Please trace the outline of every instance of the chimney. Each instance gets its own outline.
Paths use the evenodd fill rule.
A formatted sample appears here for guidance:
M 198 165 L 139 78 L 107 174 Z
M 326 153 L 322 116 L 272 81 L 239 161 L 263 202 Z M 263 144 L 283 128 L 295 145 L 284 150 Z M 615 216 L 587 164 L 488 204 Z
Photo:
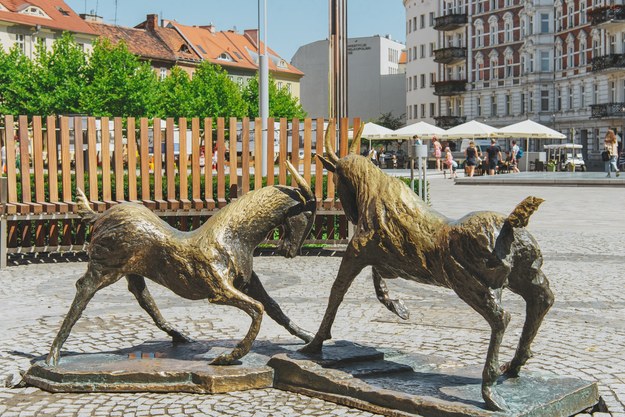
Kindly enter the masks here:
M 210 33 L 214 34 L 215 32 L 215 26 L 211 23 L 212 24 L 201 26 L 198 27 L 208 30 Z
M 156 14 L 148 14 L 146 18 L 146 28 L 147 30 L 154 31 L 158 26 L 158 15 Z
M 244 29 L 244 34 L 254 45 L 254 46 L 258 47 L 258 29 L 246 29 L 245 31 Z
M 103 18 L 102 17 L 97 15 L 92 12 L 92 13 L 87 14 L 87 13 L 80 14 L 79 16 L 84 20 L 90 22 L 101 23 L 103 22 Z

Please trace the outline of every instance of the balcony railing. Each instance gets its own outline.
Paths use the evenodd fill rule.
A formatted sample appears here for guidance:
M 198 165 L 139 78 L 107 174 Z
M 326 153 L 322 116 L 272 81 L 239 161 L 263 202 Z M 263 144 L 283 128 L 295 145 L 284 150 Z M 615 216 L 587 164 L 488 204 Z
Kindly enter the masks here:
M 461 47 L 447 47 L 434 50 L 434 62 L 450 65 L 451 64 L 456 64 L 465 61 L 467 56 L 467 48 Z
M 468 18 L 467 14 L 449 14 L 435 18 L 434 30 L 447 31 L 455 30 L 464 26 L 468 23 Z
M 588 14 L 592 26 L 597 26 L 606 23 L 616 21 L 622 21 L 625 25 L 625 7 L 621 5 L 615 5 L 611 6 L 605 6 L 593 8 Z
M 625 69 L 625 54 L 611 54 L 607 55 L 596 57 L 592 59 L 592 71 L 600 71 L 610 69 Z
M 466 91 L 467 80 L 443 80 L 445 81 L 434 82 L 434 94 L 440 96 L 454 96 Z
M 615 102 L 611 103 L 608 103 L 591 105 L 591 118 L 623 118 L 625 115 L 625 103 L 621 102 Z
M 459 125 L 466 122 L 466 116 L 436 116 L 434 118 L 437 126 L 441 128 L 446 129 Z

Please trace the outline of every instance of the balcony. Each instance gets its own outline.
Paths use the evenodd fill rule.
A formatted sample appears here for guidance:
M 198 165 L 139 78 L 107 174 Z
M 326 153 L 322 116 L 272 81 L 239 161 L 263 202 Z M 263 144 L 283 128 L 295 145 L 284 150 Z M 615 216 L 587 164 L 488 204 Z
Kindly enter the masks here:
M 612 69 L 625 69 L 625 54 L 610 54 L 593 58 L 591 63 L 592 67 L 592 71 L 600 71 Z
M 434 61 L 441 64 L 452 65 L 460 63 L 465 61 L 467 56 L 467 48 L 461 47 L 449 47 L 445 48 L 434 50 Z
M 437 126 L 444 129 L 448 129 L 456 126 L 466 122 L 466 116 L 438 116 L 434 118 Z
M 458 95 L 466 91 L 467 80 L 445 80 L 445 81 L 434 82 L 434 94 L 438 96 L 451 96 Z
M 607 30 L 611 32 L 625 28 L 625 7 L 621 5 L 615 5 L 611 6 L 594 7 L 589 13 L 589 17 L 591 21 L 591 25 L 595 27 L 599 27 Z
M 467 14 L 449 14 L 435 18 L 434 30 L 443 31 L 452 31 L 460 28 L 465 26 L 468 22 L 468 18 Z
M 625 103 L 619 102 L 609 103 L 591 105 L 591 118 L 621 118 L 625 117 Z

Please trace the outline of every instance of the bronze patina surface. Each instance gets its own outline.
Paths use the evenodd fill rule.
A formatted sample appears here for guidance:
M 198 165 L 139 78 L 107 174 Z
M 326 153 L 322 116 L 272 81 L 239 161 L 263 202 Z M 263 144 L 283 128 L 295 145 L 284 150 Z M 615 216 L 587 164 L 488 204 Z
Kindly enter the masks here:
M 295 257 L 314 222 L 316 210 L 316 200 L 309 186 L 288 161 L 288 169 L 297 181 L 298 187 L 276 186 L 265 187 L 247 194 L 220 210 L 198 229 L 190 232 L 182 232 L 173 228 L 142 205 L 126 203 L 115 206 L 100 214 L 92 212 L 82 191 L 78 200 L 81 216 L 93 224 L 91 241 L 88 249 L 89 259 L 87 271 L 76 283 L 77 291 L 73 302 L 51 347 L 46 363 L 52 366 L 57 365 L 61 349 L 72 328 L 96 292 L 126 277 L 129 289 L 159 328 L 171 336 L 174 342 L 184 343 L 191 341 L 163 318 L 145 284 L 145 277 L 162 285 L 182 297 L 193 300 L 206 299 L 210 302 L 237 307 L 250 315 L 252 322 L 246 336 L 230 351 L 224 352 L 212 359 L 211 364 L 219 365 L 230 364 L 245 355 L 249 350 L 260 328 L 263 311 L 294 335 L 306 341 L 311 340 L 312 335 L 295 325 L 282 311 L 276 302 L 267 294 L 253 268 L 253 250 L 275 227 L 282 226 L 285 234 L 280 246 L 286 257 Z
M 599 400 L 597 384 L 576 379 L 536 373 L 527 373 L 521 378 L 500 377 L 497 382 L 498 391 L 508 400 L 508 411 L 494 411 L 485 409 L 481 396 L 481 369 L 477 367 L 451 367 L 442 359 L 427 355 L 404 355 L 393 351 L 378 352 L 384 356 L 376 359 L 358 357 L 358 352 L 363 349 L 371 349 L 354 344 L 350 346 L 343 343 L 341 347 L 343 355 L 334 354 L 332 360 L 298 356 L 290 353 L 279 353 L 272 357 L 268 364 L 275 370 L 274 387 L 320 398 L 340 404 L 388 416 L 453 417 L 463 416 L 482 417 L 569 417 L 595 405 Z
M 458 220 L 449 219 L 429 207 L 400 180 L 387 175 L 364 157 L 357 154 L 360 138 L 359 132 L 350 148 L 350 154 L 340 159 L 335 154 L 330 136 L 326 134 L 325 147 L 328 159 L 319 156 L 327 170 L 333 172 L 338 195 L 348 218 L 355 226 L 355 232 L 348 246 L 332 288 L 324 317 L 315 338 L 301 350 L 307 353 L 321 352 L 323 341 L 331 338 L 331 328 L 340 304 L 353 279 L 367 266 L 371 266 L 378 297 L 389 309 L 406 318 L 407 312 L 401 301 L 389 299 L 383 280 L 398 277 L 418 282 L 452 289 L 464 301 L 486 319 L 491 328 L 491 336 L 482 377 L 481 392 L 487 407 L 492 410 L 506 410 L 506 401 L 493 388 L 502 372 L 511 377 L 517 377 L 522 367 L 531 356 L 530 347 L 544 317 L 554 301 L 547 279 L 541 270 L 542 254 L 536 241 L 525 228 L 530 216 L 544 200 L 534 197 L 525 198 L 508 216 L 488 211 L 471 213 Z M 518 294 L 526 301 L 526 319 L 516 352 L 511 361 L 499 366 L 499 348 L 510 317 L 501 305 L 501 294 L 505 287 Z M 334 128 L 331 124 L 327 132 Z

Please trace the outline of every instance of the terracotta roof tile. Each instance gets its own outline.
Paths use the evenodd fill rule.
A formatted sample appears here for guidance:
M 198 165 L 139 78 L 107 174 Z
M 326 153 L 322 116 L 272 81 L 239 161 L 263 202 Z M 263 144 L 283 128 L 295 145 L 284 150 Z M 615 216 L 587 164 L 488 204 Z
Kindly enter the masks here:
M 114 43 L 119 42 L 123 40 L 127 45 L 130 52 L 134 54 L 145 58 L 169 61 L 175 61 L 176 57 L 166 44 L 151 32 L 141 29 L 118 26 L 102 23 L 88 22 L 91 27 L 99 36 L 107 38 Z
M 75 33 L 95 34 L 89 25 L 82 19 L 62 0 L 0 0 L 0 3 L 9 11 L 0 11 L 0 21 L 7 21 L 31 26 L 40 25 L 43 27 L 67 31 Z M 49 18 L 23 14 L 19 12 L 29 5 L 39 7 Z

